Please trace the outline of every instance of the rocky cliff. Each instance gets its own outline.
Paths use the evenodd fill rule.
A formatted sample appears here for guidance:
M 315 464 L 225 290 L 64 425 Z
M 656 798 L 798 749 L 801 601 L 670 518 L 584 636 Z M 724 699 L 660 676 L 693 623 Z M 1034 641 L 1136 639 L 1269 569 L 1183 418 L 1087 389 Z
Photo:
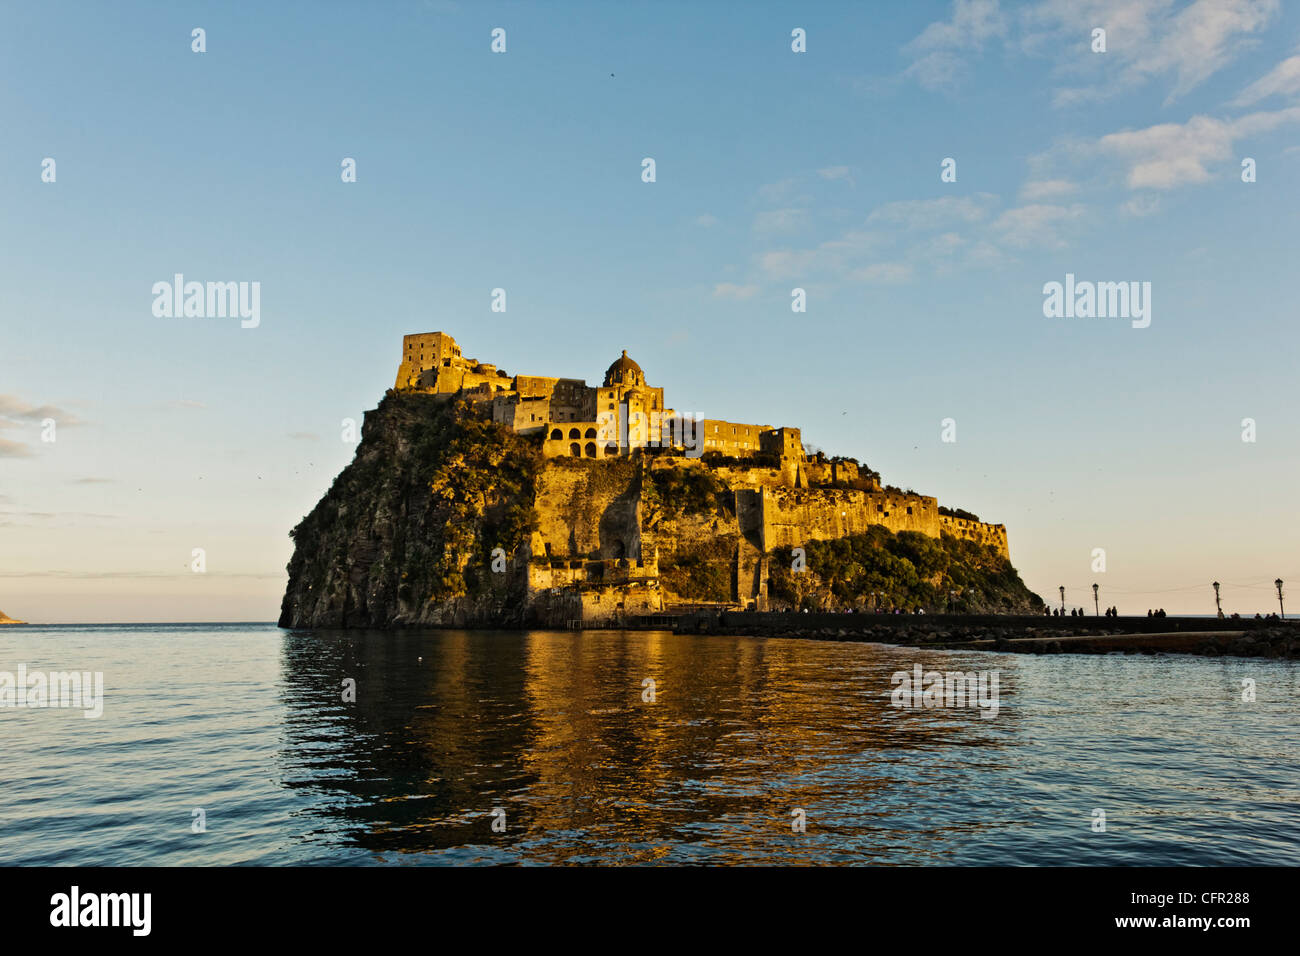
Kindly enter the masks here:
M 5 624 L 23 624 L 25 622 L 8 617 L 4 612 L 0 611 L 0 625 Z
M 1004 530 L 987 540 L 951 536 L 933 514 L 933 499 L 900 493 L 884 497 L 844 489 L 788 488 L 781 469 L 660 453 L 597 460 L 542 457 L 542 436 L 527 437 L 484 419 L 471 405 L 446 396 L 392 391 L 366 418 L 356 456 L 309 515 L 291 532 L 295 545 L 279 624 L 286 627 L 543 626 L 608 622 L 700 604 L 759 609 L 881 606 L 992 612 L 1036 612 L 1042 602 L 1025 588 L 1006 555 Z M 906 529 L 914 521 L 927 521 L 934 535 Z
M 540 460 L 534 445 L 510 431 L 468 414 L 465 407 L 424 394 L 390 392 L 375 410 L 366 414 L 357 454 L 312 511 L 291 533 L 295 543 L 280 619 L 281 626 L 348 627 L 480 623 L 522 624 L 527 578 L 513 569 L 493 574 L 493 549 L 513 555 L 524 542 L 531 521 L 534 486 Z

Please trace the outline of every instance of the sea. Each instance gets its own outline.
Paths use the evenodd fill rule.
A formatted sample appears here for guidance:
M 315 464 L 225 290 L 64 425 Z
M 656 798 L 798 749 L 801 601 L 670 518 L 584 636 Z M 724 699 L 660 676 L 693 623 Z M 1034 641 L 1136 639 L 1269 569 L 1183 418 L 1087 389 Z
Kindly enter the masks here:
M 102 673 L 102 707 L 8 707 L 23 695 L 0 696 L 0 864 L 6 865 L 996 865 L 1294 865 L 1300 840 L 1300 662 L 1158 655 L 1030 655 L 928 650 L 861 643 L 629 631 L 307 631 L 243 623 L 6 626 L 0 629 L 0 674 Z M 932 699 L 898 693 L 919 675 L 979 675 L 986 693 L 981 704 L 940 682 Z

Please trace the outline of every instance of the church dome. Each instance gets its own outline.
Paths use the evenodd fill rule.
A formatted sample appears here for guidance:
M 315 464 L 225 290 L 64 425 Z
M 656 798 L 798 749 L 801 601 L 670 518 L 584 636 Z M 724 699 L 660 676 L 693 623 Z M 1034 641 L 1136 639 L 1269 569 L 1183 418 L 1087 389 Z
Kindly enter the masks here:
M 604 386 L 625 385 L 644 386 L 645 382 L 644 374 L 640 366 L 633 360 L 628 357 L 626 350 L 622 350 L 622 356 L 613 363 L 607 370 L 604 382 Z

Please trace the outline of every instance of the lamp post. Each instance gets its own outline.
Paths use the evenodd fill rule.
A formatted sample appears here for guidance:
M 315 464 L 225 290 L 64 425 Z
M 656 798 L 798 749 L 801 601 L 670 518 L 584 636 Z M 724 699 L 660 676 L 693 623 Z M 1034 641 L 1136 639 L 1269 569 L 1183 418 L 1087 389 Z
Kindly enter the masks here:
M 1095 615 L 1100 617 L 1099 610 L 1099 599 L 1098 597 L 1099 585 L 1095 583 L 1091 586 L 1094 592 L 1094 599 Z
M 1221 618 L 1223 617 L 1220 598 L 1220 583 L 1216 581 L 1212 583 L 1215 593 L 1216 608 L 1217 616 Z
M 1284 619 L 1283 592 L 1282 589 L 1284 582 L 1279 577 L 1274 583 L 1278 593 L 1280 611 L 1282 619 Z
M 1065 590 L 1064 586 L 1060 586 L 1059 590 L 1061 598 L 1061 608 L 1062 616 L 1064 615 L 1065 607 Z

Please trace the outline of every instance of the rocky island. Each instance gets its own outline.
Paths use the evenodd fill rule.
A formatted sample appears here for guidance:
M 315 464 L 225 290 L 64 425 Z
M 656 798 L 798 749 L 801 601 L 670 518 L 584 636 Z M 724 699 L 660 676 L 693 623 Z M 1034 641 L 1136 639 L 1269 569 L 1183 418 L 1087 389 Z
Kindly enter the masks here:
M 290 533 L 295 543 L 279 624 L 286 627 L 527 626 L 598 626 L 658 615 L 732 610 L 948 610 L 966 613 L 1039 614 L 1043 606 L 1010 564 L 1006 529 L 926 496 L 880 483 L 880 475 L 853 459 L 806 453 L 799 430 L 677 414 L 626 352 L 611 364 L 598 388 L 578 379 L 516 375 L 465 357 L 450 334 L 406 335 L 395 386 L 365 418 L 357 453 L 309 515 Z
M 24 624 L 26 622 L 10 618 L 4 612 L 0 611 L 0 625 L 9 624 Z

